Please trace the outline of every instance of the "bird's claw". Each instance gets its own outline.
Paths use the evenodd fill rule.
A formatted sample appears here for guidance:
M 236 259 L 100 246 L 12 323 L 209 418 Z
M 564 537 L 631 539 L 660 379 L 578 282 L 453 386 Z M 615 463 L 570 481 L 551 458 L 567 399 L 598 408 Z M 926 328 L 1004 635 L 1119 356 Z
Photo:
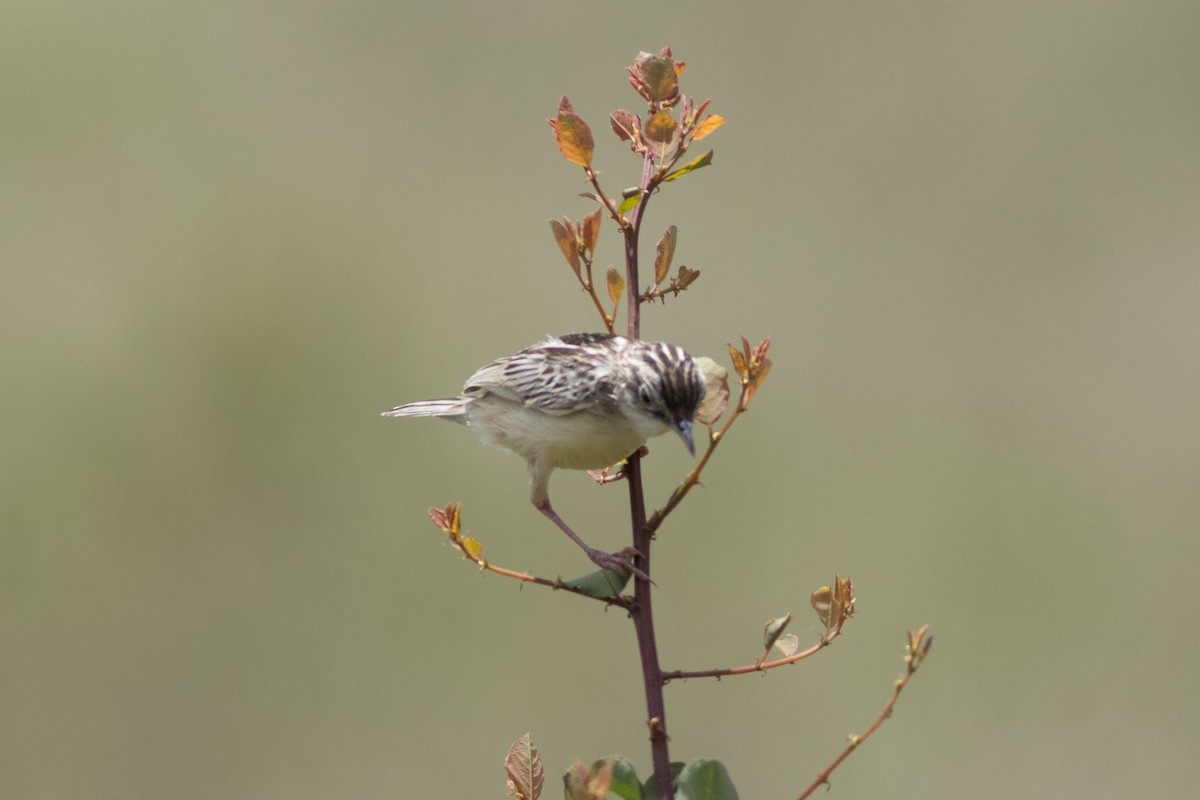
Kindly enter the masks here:
M 631 562 L 641 554 L 633 547 L 628 547 L 620 551 L 611 553 L 589 548 L 587 554 L 594 563 L 603 569 L 610 570 L 618 574 L 623 575 L 630 573 L 644 580 L 650 580 L 648 575 Z

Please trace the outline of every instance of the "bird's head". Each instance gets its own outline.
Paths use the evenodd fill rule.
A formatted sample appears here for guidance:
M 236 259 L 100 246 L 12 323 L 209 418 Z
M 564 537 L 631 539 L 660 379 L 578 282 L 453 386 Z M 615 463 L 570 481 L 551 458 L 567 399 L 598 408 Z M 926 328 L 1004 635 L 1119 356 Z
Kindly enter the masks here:
M 690 453 L 694 455 L 693 422 L 706 390 L 704 379 L 694 359 L 679 347 L 663 343 L 648 343 L 633 357 L 634 378 L 630 387 L 631 400 L 639 411 L 652 417 L 680 436 Z

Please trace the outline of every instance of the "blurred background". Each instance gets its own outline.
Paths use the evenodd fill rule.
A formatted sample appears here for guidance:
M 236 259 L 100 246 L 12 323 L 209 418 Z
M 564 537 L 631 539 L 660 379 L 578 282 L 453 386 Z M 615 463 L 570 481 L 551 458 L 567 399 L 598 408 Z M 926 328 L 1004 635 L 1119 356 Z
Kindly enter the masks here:
M 713 165 L 655 196 L 645 227 L 645 253 L 668 225 L 679 226 L 677 261 L 703 272 L 687 295 L 647 310 L 643 333 L 725 361 L 726 342 L 773 337 L 774 372 L 692 495 L 659 536 L 655 564 L 660 649 L 666 669 L 743 665 L 759 655 L 763 620 L 793 610 L 802 643 L 819 635 L 807 595 L 839 573 L 854 578 L 860 610 L 836 645 L 805 664 L 759 677 L 673 684 L 666 691 L 674 759 L 721 758 L 745 798 L 794 797 L 880 709 L 900 671 L 905 628 L 931 623 L 935 651 L 881 731 L 834 775 L 832 797 L 1186 797 L 1200 781 L 1200 625 L 1200 314 L 1200 6 L 1193 2 L 790 2 L 607 7 L 570 3 L 17 3 L 7 4 L 0 52 L 0 774 L 10 798 L 275 798 L 504 797 L 503 754 L 528 730 L 547 762 L 548 798 L 571 759 L 622 753 L 650 773 L 636 650 L 627 620 L 597 604 L 480 574 L 449 548 L 424 509 L 462 500 L 466 525 L 494 562 L 551 576 L 588 572 L 583 556 L 529 506 L 523 464 L 440 421 L 380 419 L 394 403 L 455 393 L 475 367 L 554 333 L 599 327 L 553 241 L 546 219 L 589 212 L 581 172 L 560 158 L 545 121 L 564 92 L 597 133 L 601 179 L 612 194 L 636 183 L 640 165 L 606 128 L 611 109 L 640 107 L 622 71 L 638 52 L 669 44 L 688 65 L 682 88 L 725 116 Z M 624 546 L 625 491 L 559 472 L 552 487 L 558 510 L 598 546 Z M 677 442 L 660 439 L 647 463 L 649 498 L 660 505 L 691 463 Z M 606 227 L 597 266 L 620 261 L 619 237 Z

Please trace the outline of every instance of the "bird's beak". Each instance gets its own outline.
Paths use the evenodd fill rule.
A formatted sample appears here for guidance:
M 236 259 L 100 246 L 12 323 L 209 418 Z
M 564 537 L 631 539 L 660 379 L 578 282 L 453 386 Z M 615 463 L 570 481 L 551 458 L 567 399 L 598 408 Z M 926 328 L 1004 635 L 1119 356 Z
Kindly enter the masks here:
M 693 436 L 693 424 L 691 420 L 680 420 L 675 423 L 674 428 L 684 443 L 691 455 L 695 456 L 695 450 Z

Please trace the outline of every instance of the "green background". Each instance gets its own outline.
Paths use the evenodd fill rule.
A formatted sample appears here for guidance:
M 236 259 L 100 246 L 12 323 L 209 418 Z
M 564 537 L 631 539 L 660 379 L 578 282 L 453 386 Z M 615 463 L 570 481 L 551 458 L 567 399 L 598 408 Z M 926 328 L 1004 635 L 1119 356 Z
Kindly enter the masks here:
M 878 712 L 900 672 L 904 628 L 932 623 L 935 651 L 879 734 L 835 774 L 832 797 L 1185 797 L 1195 793 L 1200 732 L 1200 589 L 1200 4 L 1179 2 L 822 2 L 633 4 L 515 3 L 13 3 L 5 9 L 0 51 L 0 780 L 12 798 L 503 798 L 505 748 L 528 730 L 546 758 L 549 798 L 570 760 L 621 752 L 650 772 L 632 628 L 597 604 L 484 575 L 462 562 L 425 518 L 426 507 L 461 499 L 467 526 L 497 563 L 550 576 L 587 571 L 581 555 L 529 507 L 523 465 L 452 425 L 378 417 L 397 402 L 453 393 L 478 365 L 552 334 L 597 326 L 553 242 L 545 219 L 590 211 L 579 171 L 559 157 L 545 122 L 564 92 L 597 133 L 602 181 L 613 193 L 636 182 L 638 163 L 606 130 L 609 110 L 638 105 L 622 71 L 638 51 L 670 44 L 688 64 L 683 87 L 729 120 L 712 138 L 716 162 L 653 199 L 644 252 L 670 223 L 679 226 L 678 260 L 704 273 L 684 297 L 647 310 L 644 333 L 723 360 L 726 342 L 773 336 L 771 378 L 656 546 L 657 615 L 664 667 L 698 669 L 752 661 L 765 619 L 793 610 L 802 642 L 817 638 L 807 594 L 839 573 L 855 578 L 860 610 L 840 641 L 808 663 L 759 677 L 671 684 L 667 696 L 674 758 L 722 758 L 744 798 L 792 797 Z M 558 509 L 597 545 L 621 547 L 624 491 L 561 472 L 552 485 Z M 659 504 L 691 463 L 677 441 L 660 439 L 649 461 L 648 495 Z M 600 266 L 619 260 L 618 237 L 606 227 Z

